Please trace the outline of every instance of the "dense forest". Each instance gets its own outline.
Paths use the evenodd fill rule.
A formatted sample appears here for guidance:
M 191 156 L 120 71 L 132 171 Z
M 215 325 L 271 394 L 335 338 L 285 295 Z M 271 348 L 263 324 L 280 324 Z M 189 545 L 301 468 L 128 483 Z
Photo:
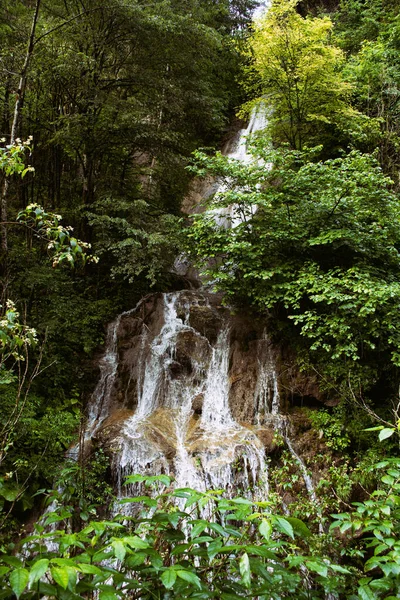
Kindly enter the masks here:
M 0 348 L 0 598 L 201 599 L 394 599 L 400 596 L 400 313 L 400 8 L 396 0 L 276 0 L 253 22 L 257 0 L 2 0 L 0 7 L 0 289 L 1 293 Z M 288 408 L 315 441 L 315 462 L 321 474 L 310 499 L 302 495 L 293 458 L 284 448 L 284 436 L 276 431 L 269 496 L 263 501 L 221 495 L 220 490 L 175 489 L 171 476 L 133 474 L 127 478 L 136 512 L 109 511 L 117 503 L 108 453 L 99 445 L 83 451 L 89 400 L 99 375 L 98 360 L 104 348 L 107 324 L 151 293 L 179 291 L 190 284 L 173 266 L 179 255 L 197 267 L 205 285 L 222 294 L 224 306 L 265 322 L 273 342 L 289 350 L 299 372 L 314 379 L 324 401 L 318 406 Z M 247 139 L 252 159 L 243 163 L 219 151 L 253 115 L 266 114 L 266 127 Z M 223 184 L 188 216 L 181 209 L 196 188 L 212 181 Z M 233 224 L 220 226 L 215 215 L 230 206 Z M 81 452 L 74 458 L 67 449 L 80 441 Z M 288 489 L 292 495 L 289 507 L 281 498 Z

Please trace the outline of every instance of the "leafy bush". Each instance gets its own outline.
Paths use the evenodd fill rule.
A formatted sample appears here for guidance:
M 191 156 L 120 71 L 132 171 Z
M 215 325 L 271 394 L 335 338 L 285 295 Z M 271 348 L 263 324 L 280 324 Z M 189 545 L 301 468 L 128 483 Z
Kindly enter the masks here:
M 293 324 L 292 330 L 301 336 L 302 344 L 314 359 L 325 363 L 326 368 L 337 377 L 341 376 L 347 379 L 349 371 L 357 368 L 357 364 L 372 365 L 375 370 L 381 365 L 400 364 L 400 326 L 398 308 L 400 297 L 400 260 L 397 247 L 400 241 L 400 200 L 390 189 L 391 182 L 384 174 L 373 156 L 352 152 L 343 158 L 314 162 L 315 151 L 304 153 L 283 149 L 272 151 L 266 136 L 259 136 L 252 145 L 253 163 L 244 165 L 218 154 L 212 158 L 198 152 L 197 173 L 219 176 L 226 184 L 225 190 L 209 200 L 207 211 L 196 216 L 189 235 L 193 243 L 193 252 L 217 288 L 225 292 L 227 302 L 239 305 L 251 305 L 259 312 L 273 314 L 278 323 Z M 232 207 L 235 220 L 235 227 L 217 224 L 216 214 L 228 206 Z M 372 372 L 365 372 L 364 385 Z
M 35 534 L 22 541 L 17 556 L 0 555 L 0 570 L 2 582 L 1 598 L 39 598 L 43 597 L 69 599 L 87 598 L 98 592 L 100 600 L 118 600 L 125 597 L 148 599 L 187 598 L 233 600 L 243 598 L 278 599 L 289 597 L 304 599 L 325 597 L 326 592 L 343 590 L 350 572 L 327 558 L 310 554 L 313 537 L 307 526 L 298 519 L 271 514 L 267 502 L 253 503 L 245 498 L 225 499 L 217 492 L 200 493 L 190 489 L 181 489 L 171 492 L 125 499 L 125 507 L 134 506 L 134 511 L 125 510 L 110 521 L 90 522 L 80 531 L 72 533 L 62 529 L 44 534 L 44 526 L 61 524 L 71 513 L 48 513 L 44 525 L 37 525 Z M 168 476 L 147 478 L 147 485 L 170 484 Z M 130 483 L 143 483 L 145 477 L 131 476 Z

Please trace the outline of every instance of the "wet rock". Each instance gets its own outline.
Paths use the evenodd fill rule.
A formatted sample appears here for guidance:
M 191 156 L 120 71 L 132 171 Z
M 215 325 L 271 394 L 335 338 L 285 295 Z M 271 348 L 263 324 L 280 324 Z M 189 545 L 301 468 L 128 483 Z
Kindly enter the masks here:
M 103 448 L 108 449 L 116 445 L 116 440 L 118 440 L 120 434 L 129 418 L 133 416 L 134 412 L 126 409 L 122 409 L 114 412 L 105 420 L 97 431 L 95 437 L 96 440 Z
M 198 394 L 193 398 L 192 405 L 192 409 L 196 415 L 201 415 L 203 407 L 204 398 L 204 394 Z
M 204 371 L 207 367 L 209 363 L 211 355 L 211 348 L 208 340 L 200 336 L 193 330 L 185 330 L 179 334 L 177 338 L 174 357 L 175 359 L 182 367 L 183 372 L 190 373 L 197 367 L 199 369 Z
M 176 427 L 173 418 L 173 413 L 166 409 L 158 409 L 147 419 L 144 425 L 144 430 L 146 438 L 160 449 L 167 460 L 173 460 L 176 454 L 176 445 L 177 441 L 176 434 Z
M 189 320 L 190 326 L 197 330 L 201 335 L 208 339 L 211 344 L 215 344 L 219 333 L 223 325 L 223 318 L 219 315 L 217 311 L 212 310 L 209 306 L 203 306 L 200 305 L 191 307 Z
M 276 442 L 276 438 L 274 429 L 270 428 L 261 428 L 256 431 L 258 437 L 265 448 L 266 454 L 271 454 L 277 450 L 278 446 Z

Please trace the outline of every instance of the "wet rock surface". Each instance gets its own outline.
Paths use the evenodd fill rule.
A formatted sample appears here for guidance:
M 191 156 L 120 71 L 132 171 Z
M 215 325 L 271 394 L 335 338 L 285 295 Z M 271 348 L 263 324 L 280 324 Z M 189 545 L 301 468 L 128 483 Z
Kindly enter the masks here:
M 221 303 L 221 296 L 198 290 L 185 290 L 178 293 L 149 295 L 133 310 L 123 314 L 110 327 L 108 349 L 101 362 L 102 376 L 92 400 L 93 437 L 112 457 L 115 480 L 121 483 L 126 475 L 137 472 L 150 475 L 165 473 L 173 474 L 179 486 L 199 488 L 221 487 L 232 493 L 258 488 L 260 496 L 265 495 L 268 458 L 278 451 L 277 432 L 286 439 L 290 428 L 285 415 L 293 404 L 293 398 L 312 397 L 318 404 L 323 399 L 313 380 L 299 373 L 269 338 L 264 323 L 248 317 L 235 315 Z M 300 435 L 300 421 L 295 428 L 302 450 L 310 435 L 307 428 Z M 292 453 L 298 457 L 292 445 Z

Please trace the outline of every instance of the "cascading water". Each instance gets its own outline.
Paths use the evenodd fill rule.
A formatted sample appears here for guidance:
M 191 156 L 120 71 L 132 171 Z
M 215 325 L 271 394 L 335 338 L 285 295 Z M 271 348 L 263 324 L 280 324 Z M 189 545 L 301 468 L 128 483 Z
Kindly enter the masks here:
M 295 450 L 289 434 L 290 428 L 288 418 L 282 414 L 278 376 L 272 344 L 262 327 L 249 333 L 247 337 L 255 341 L 251 344 L 237 342 L 241 330 L 232 321 L 229 311 L 221 307 L 216 296 L 200 290 L 187 290 L 153 297 L 154 305 L 145 317 L 141 314 L 146 307 L 146 299 L 135 309 L 119 316 L 108 330 L 106 351 L 100 365 L 101 375 L 90 405 L 86 439 L 93 437 L 108 443 L 120 497 L 132 492 L 123 488 L 125 477 L 132 474 L 150 475 L 173 474 L 176 487 L 190 487 L 203 491 L 210 488 L 222 489 L 229 495 L 242 494 L 257 500 L 266 500 L 269 489 L 265 438 L 272 439 L 274 431 L 280 433 L 300 470 L 311 499 L 317 502 L 312 480 L 301 458 Z M 226 154 L 231 158 L 247 164 L 253 159 L 248 151 L 248 137 L 267 126 L 267 117 L 261 105 L 252 114 L 248 126 L 240 132 Z M 244 220 L 233 206 L 213 210 L 216 226 L 234 227 Z M 222 193 L 228 188 L 220 183 L 217 192 Z M 257 17 L 267 8 L 265 3 L 258 10 Z
M 256 417 L 257 424 L 262 425 L 265 421 L 271 415 L 278 415 L 280 411 L 280 398 L 277 373 L 271 350 L 271 343 L 265 330 L 262 338 L 258 343 L 258 374 L 254 397 Z
M 209 488 L 222 488 L 232 493 L 258 486 L 260 498 L 264 499 L 268 486 L 264 447 L 253 429 L 239 424 L 232 416 L 229 404 L 229 357 L 230 353 L 229 330 L 214 308 L 208 305 L 207 298 L 200 292 L 184 292 L 162 295 L 163 325 L 145 351 L 148 330 L 144 328 L 138 341 L 140 369 L 135 365 L 127 378 L 129 385 L 135 371 L 137 380 L 135 384 L 138 391 L 137 405 L 134 414 L 124 421 L 116 437 L 113 458 L 120 496 L 125 477 L 130 474 L 173 474 L 178 487 L 191 487 L 201 490 Z M 96 389 L 99 394 L 94 403 L 105 421 L 104 406 L 112 406 L 112 390 L 118 378 L 117 346 L 114 334 L 109 336 L 104 372 Z M 196 307 L 204 315 L 212 316 L 219 320 L 220 330 L 213 342 L 189 323 Z M 181 357 L 182 345 L 189 344 L 190 364 Z M 120 326 L 121 317 L 112 328 Z M 196 403 L 201 405 L 196 412 L 195 407 Z
M 90 434 L 95 428 L 97 423 L 102 421 L 108 416 L 109 410 L 109 404 L 110 394 L 114 381 L 118 365 L 117 348 L 117 333 L 121 317 L 120 314 L 116 320 L 108 326 L 106 341 L 106 351 L 100 362 L 100 378 L 92 396 L 92 400 L 89 404 L 89 410 L 87 426 L 87 433 Z

